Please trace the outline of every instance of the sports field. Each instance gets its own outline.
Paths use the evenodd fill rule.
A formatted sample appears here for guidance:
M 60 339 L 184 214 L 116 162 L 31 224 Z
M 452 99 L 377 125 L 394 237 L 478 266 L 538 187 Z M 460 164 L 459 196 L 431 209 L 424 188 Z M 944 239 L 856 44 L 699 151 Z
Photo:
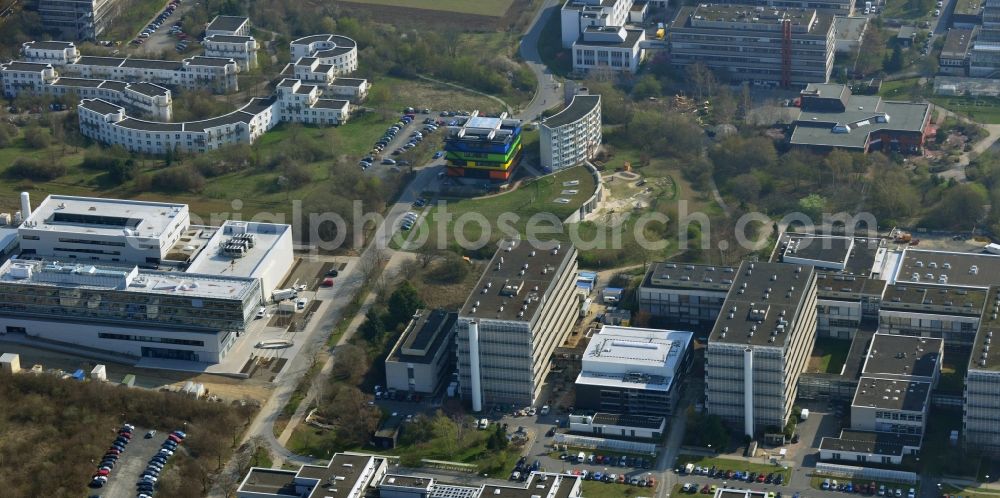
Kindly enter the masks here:
M 379 5 L 446 12 L 494 17 L 503 17 L 515 0 L 384 0 L 343 0 L 349 3 Z

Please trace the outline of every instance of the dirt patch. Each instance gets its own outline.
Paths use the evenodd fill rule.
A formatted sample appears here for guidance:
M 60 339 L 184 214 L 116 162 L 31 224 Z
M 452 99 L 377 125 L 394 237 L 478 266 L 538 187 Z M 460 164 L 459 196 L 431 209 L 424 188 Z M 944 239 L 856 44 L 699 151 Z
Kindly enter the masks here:
M 340 0 L 335 5 L 349 12 L 358 12 L 378 21 L 399 26 L 415 27 L 419 26 L 424 27 L 461 26 L 464 31 L 484 31 L 507 27 L 518 20 L 519 14 L 526 9 L 530 9 L 531 0 L 516 0 L 502 17 L 495 17 L 453 12 L 401 7 L 391 7 Z
M 214 395 L 227 401 L 246 399 L 262 401 L 268 398 L 272 387 L 263 382 L 251 379 L 243 380 L 217 375 L 139 368 L 129 365 L 85 359 L 68 355 L 15 344 L 2 344 L 2 352 L 18 353 L 23 367 L 28 368 L 36 364 L 42 365 L 45 370 L 58 369 L 71 373 L 78 369 L 90 372 L 98 363 L 106 366 L 108 383 L 120 383 L 126 374 L 135 374 L 135 388 L 175 390 L 182 387 L 188 381 L 204 384 L 209 395 Z

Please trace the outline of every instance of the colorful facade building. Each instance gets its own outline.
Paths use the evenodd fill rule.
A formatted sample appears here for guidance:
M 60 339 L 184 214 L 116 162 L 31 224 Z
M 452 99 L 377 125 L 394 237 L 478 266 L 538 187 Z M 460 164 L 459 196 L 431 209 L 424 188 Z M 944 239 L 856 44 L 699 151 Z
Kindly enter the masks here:
M 499 117 L 480 116 L 476 110 L 470 116 L 459 118 L 454 126 L 450 126 L 445 141 L 448 176 L 499 181 L 508 181 L 519 163 L 522 148 L 521 137 L 522 124 L 520 120 L 507 118 L 507 113 L 501 113 Z

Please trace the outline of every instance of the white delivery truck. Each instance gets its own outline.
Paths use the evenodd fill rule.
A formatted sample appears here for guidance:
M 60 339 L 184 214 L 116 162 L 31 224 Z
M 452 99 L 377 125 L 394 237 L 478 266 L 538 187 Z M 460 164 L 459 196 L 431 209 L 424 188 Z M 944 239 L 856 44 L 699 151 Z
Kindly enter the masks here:
M 580 452 L 577 457 L 577 462 L 582 464 L 583 463 L 586 461 L 586 455 L 584 452 Z
M 274 302 L 278 302 L 289 299 L 297 297 L 297 291 L 294 289 L 278 289 L 273 292 L 271 297 Z
M 810 413 L 808 409 L 803 409 L 801 410 L 800 419 L 802 421 L 804 421 L 808 419 Z

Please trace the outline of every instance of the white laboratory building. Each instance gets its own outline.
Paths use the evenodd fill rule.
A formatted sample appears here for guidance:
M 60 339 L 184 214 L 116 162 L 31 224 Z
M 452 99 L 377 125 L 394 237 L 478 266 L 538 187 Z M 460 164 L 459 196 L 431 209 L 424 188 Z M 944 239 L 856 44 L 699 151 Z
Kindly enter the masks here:
M 291 226 L 278 224 L 228 221 L 217 227 L 191 225 L 188 206 L 182 204 L 51 195 L 33 210 L 27 194 L 22 194 L 22 222 L 18 230 L 21 254 L 0 265 L 0 334 L 18 334 L 67 347 L 91 348 L 137 360 L 143 357 L 210 363 L 220 362 L 253 320 L 257 310 L 283 280 L 293 264 Z

